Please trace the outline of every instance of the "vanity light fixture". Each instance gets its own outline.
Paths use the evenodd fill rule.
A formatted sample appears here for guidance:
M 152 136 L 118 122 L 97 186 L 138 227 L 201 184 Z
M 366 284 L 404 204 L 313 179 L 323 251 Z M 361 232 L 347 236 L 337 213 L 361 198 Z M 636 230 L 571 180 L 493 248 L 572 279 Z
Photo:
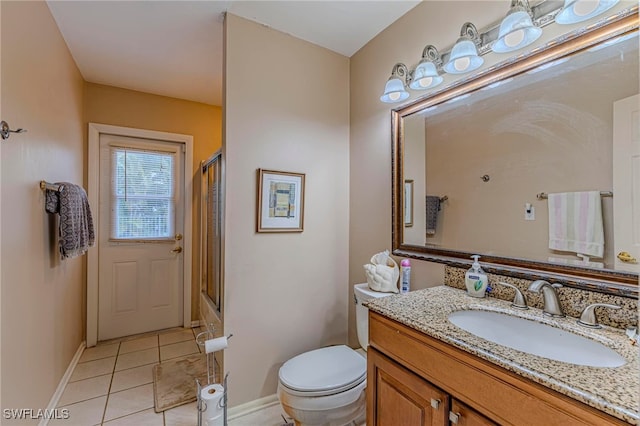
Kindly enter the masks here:
M 424 90 L 435 87 L 442 83 L 443 77 L 438 74 L 437 67 L 442 66 L 442 61 L 440 55 L 437 50 L 433 45 L 426 45 L 422 53 L 422 58 L 420 62 L 413 73 L 413 77 L 409 87 L 414 90 Z
M 561 24 L 572 24 L 582 22 L 599 15 L 610 9 L 617 4 L 620 0 L 565 0 L 563 8 L 558 14 L 555 19 L 556 23 Z
M 391 76 L 386 83 L 383 95 L 380 98 L 381 101 L 387 103 L 393 103 L 402 101 L 406 99 L 410 96 L 406 89 L 406 84 L 410 77 L 409 71 L 404 63 L 397 63 L 393 68 Z
M 450 74 L 461 74 L 473 71 L 479 68 L 485 61 L 478 55 L 478 48 L 481 44 L 481 39 L 475 26 L 471 23 L 467 22 L 462 27 L 459 38 L 453 48 L 447 62 L 443 67 L 444 71 Z
M 503 53 L 513 52 L 530 45 L 542 36 L 542 28 L 555 22 L 559 24 L 570 24 L 580 22 L 602 14 L 617 4 L 620 0 L 547 0 L 537 1 L 531 6 L 528 0 L 511 0 L 510 10 L 505 17 L 480 33 L 473 24 L 468 22 L 463 25 L 458 40 L 450 51 L 441 53 L 432 45 L 427 45 L 423 50 L 421 59 L 414 71 L 409 69 L 403 63 L 396 63 L 380 100 L 386 103 L 397 103 L 409 98 L 408 87 L 416 91 L 434 88 L 443 82 L 442 72 L 454 75 L 468 73 L 480 68 L 484 61 L 482 56 L 490 52 Z M 595 50 L 606 44 L 591 47 L 590 50 Z
M 502 21 L 499 28 L 498 38 L 492 46 L 493 52 L 500 53 L 506 53 L 518 50 L 531 44 L 537 40 L 542 34 L 542 29 L 534 25 L 532 18 L 533 14 L 529 5 L 528 0 L 512 0 L 510 10 Z

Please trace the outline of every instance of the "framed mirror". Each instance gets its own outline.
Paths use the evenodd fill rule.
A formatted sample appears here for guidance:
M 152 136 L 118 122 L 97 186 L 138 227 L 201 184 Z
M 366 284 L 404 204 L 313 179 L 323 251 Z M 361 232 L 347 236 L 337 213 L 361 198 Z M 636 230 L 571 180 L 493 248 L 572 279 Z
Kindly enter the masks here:
M 396 255 L 466 267 L 472 254 L 479 254 L 488 271 L 505 275 L 547 277 L 577 287 L 597 288 L 602 291 L 637 296 L 639 264 L 633 262 L 633 254 L 640 248 L 640 211 L 638 175 L 640 168 L 623 171 L 633 156 L 621 141 L 638 135 L 638 13 L 636 8 L 582 30 L 571 33 L 529 53 L 496 65 L 407 105 L 392 111 L 393 179 L 392 248 Z M 587 238 L 604 240 L 601 250 L 591 251 L 550 244 L 550 229 L 563 228 L 567 239 L 572 240 L 573 220 L 602 230 L 603 236 Z M 598 194 L 595 211 L 590 206 L 587 215 L 556 214 L 559 204 L 565 208 L 574 193 Z M 406 181 L 412 181 L 412 227 L 406 227 Z

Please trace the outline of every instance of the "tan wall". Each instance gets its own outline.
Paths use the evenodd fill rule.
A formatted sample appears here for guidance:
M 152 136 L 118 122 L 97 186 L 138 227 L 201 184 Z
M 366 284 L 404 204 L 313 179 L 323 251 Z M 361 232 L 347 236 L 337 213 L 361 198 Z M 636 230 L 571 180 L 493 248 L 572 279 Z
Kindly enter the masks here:
M 413 226 L 404 226 L 404 232 L 403 239 L 406 243 L 420 245 L 424 245 L 426 238 L 426 219 L 425 206 L 426 201 L 425 160 L 425 152 L 426 148 L 425 143 L 416 142 L 411 144 L 405 144 L 404 159 L 405 170 L 404 175 L 404 180 L 413 180 L 413 198 L 412 202 L 413 220 Z M 424 119 L 418 119 L 414 120 L 405 120 L 404 127 L 405 140 L 420 141 L 425 141 L 425 124 Z
M 200 162 L 210 157 L 213 153 L 221 148 L 222 130 L 222 112 L 220 107 L 108 86 L 85 82 L 84 111 L 85 127 L 89 122 L 191 135 L 194 139 L 194 148 L 192 169 L 193 175 L 193 192 L 192 196 L 193 210 L 193 230 L 192 251 L 193 255 L 192 276 L 192 320 L 199 320 L 199 303 L 200 227 L 200 177 L 199 168 Z
M 366 281 L 362 265 L 368 262 L 371 254 L 391 247 L 391 125 L 390 110 L 394 107 L 381 102 L 379 98 L 395 62 L 401 62 L 414 67 L 425 45 L 432 44 L 444 51 L 452 45 L 458 35 L 462 24 L 471 18 L 478 29 L 488 25 L 505 13 L 509 5 L 508 1 L 483 2 L 479 1 L 424 1 L 387 28 L 351 57 L 350 164 L 350 245 L 349 292 L 352 285 Z M 418 261 L 412 261 L 412 289 L 424 288 L 443 284 L 444 266 L 437 264 Z M 350 304 L 349 321 L 349 343 L 357 346 L 355 330 L 355 309 Z
M 1 297 L 2 291 L 2 273 L 1 275 L 2 267 L 2 245 L 0 241 L 0 347 L 2 340 L 2 329 L 1 325 L 2 311 L 2 301 Z M 2 235 L 2 162 L 0 161 L 0 235 Z M 2 376 L 1 372 L 2 360 L 2 352 L 0 349 L 0 407 L 4 407 L 2 404 Z M 2 76 L 2 68 L 0 65 L 0 99 L 2 99 L 2 86 L 1 82 Z M 0 29 L 0 59 L 2 52 L 2 32 Z M 0 7 L 0 24 L 2 21 L 2 7 Z M 0 159 L 2 158 L 2 145 L 0 142 Z M 2 117 L 2 104 L 0 101 L 0 117 Z
M 82 112 L 83 80 L 45 3 L 39 2 L 2 2 L 2 82 L 2 118 L 15 127 L 25 127 L 29 132 L 2 142 L 1 170 L 2 174 L 2 316 L 1 320 L 2 334 L 2 408 L 45 408 L 76 351 L 83 340 L 84 306 L 84 257 L 60 261 L 57 246 L 57 218 L 44 212 L 44 194 L 37 185 L 41 179 L 83 184 L 83 156 L 84 150 Z
M 225 147 L 226 180 L 225 267 L 225 331 L 235 334 L 225 354 L 225 370 L 230 371 L 231 406 L 275 393 L 279 366 L 294 355 L 326 345 L 346 343 L 348 299 L 345 287 L 348 280 L 349 177 L 349 62 L 347 58 L 306 42 L 229 14 L 226 23 Z M 256 213 L 256 172 L 258 168 L 306 173 L 304 233 L 255 233 Z
M 464 115 L 464 125 L 460 125 L 460 114 L 436 114 L 433 119 L 427 118 L 428 142 L 426 156 L 427 183 L 430 191 L 449 195 L 449 200 L 441 214 L 436 235 L 427 239 L 427 243 L 461 250 L 545 261 L 563 256 L 578 261 L 578 256 L 548 249 L 548 201 L 536 199 L 536 194 L 542 191 L 549 193 L 571 191 L 612 190 L 613 105 L 615 101 L 638 93 L 637 56 L 626 54 L 627 59 L 635 65 L 618 75 L 602 75 L 602 70 L 587 75 L 594 67 L 563 73 L 561 78 L 545 79 L 539 83 L 485 99 L 465 108 L 473 113 Z M 592 260 L 613 265 L 614 258 L 613 231 L 613 199 L 602 198 L 605 245 L 605 258 Z M 535 221 L 526 221 L 524 217 L 525 203 L 531 203 L 535 210 Z M 599 86 L 586 91 L 584 81 L 589 83 L 600 78 Z M 489 174 L 492 180 L 485 183 L 478 177 Z M 425 146 L 424 139 L 415 138 L 415 144 Z M 425 122 L 422 117 L 409 117 L 417 123 Z

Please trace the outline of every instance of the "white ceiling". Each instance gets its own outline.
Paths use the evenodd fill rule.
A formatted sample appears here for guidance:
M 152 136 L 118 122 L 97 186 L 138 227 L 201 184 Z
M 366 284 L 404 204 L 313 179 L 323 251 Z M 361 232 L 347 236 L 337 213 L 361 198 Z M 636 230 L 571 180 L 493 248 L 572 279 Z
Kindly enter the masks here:
M 189 1 L 65 1 L 49 0 L 48 5 L 85 81 L 216 105 L 222 105 L 222 62 L 223 12 L 228 12 L 266 25 L 349 57 L 385 28 L 419 3 L 419 0 L 293 1 L 253 1 L 231 0 Z

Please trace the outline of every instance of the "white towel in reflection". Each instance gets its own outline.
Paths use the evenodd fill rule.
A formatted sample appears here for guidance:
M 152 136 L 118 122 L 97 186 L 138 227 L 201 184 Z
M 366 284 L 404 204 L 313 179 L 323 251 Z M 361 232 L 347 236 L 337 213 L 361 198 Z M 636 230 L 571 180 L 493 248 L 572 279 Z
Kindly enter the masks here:
M 587 267 L 591 268 L 604 269 L 604 263 L 600 262 L 596 262 L 573 259 L 553 257 L 548 257 L 548 262 L 558 264 L 577 266 Z
M 598 257 L 603 257 L 604 249 L 604 235 L 600 191 L 590 191 L 586 192 L 577 192 L 548 194 L 549 224 L 549 248 L 554 250 L 567 251 Z

